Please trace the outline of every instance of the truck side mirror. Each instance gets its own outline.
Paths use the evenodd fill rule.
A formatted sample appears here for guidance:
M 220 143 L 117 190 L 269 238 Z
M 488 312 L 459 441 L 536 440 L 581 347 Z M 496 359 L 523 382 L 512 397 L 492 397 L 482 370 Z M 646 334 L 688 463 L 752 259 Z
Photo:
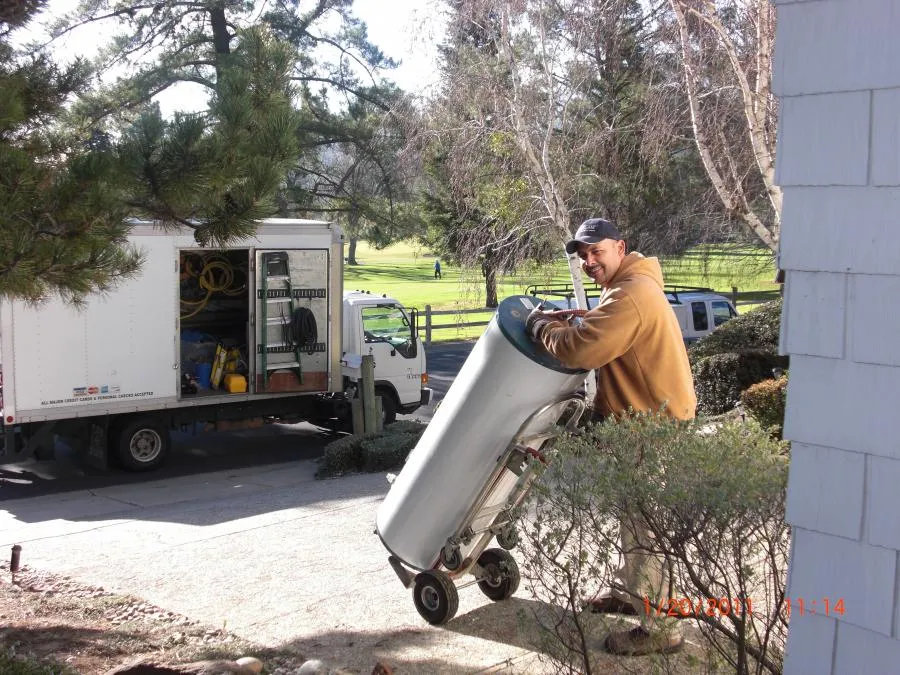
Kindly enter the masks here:
M 418 332 L 417 328 L 418 320 L 418 310 L 413 307 L 410 311 L 411 335 L 412 341 L 415 341 Z

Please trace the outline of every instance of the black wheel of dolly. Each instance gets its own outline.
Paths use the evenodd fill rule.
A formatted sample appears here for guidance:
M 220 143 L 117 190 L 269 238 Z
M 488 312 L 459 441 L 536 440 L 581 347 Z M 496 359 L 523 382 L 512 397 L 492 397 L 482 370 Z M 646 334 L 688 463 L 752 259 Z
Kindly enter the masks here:
M 453 571 L 459 568 L 463 562 L 461 553 L 459 547 L 446 545 L 441 550 L 441 563 L 449 570 Z
M 503 549 L 491 548 L 484 551 L 478 558 L 478 565 L 482 568 L 484 576 L 478 581 L 479 588 L 487 597 L 496 602 L 507 599 L 515 593 L 520 583 L 520 575 L 517 563 L 509 553 Z
M 496 541 L 501 548 L 508 550 L 515 548 L 519 539 L 517 530 L 513 524 L 508 524 L 501 529 L 496 536 Z
M 413 597 L 415 606 L 420 615 L 431 625 L 442 625 L 454 617 L 458 608 L 458 592 L 451 578 L 445 573 L 434 569 L 417 574 L 415 578 Z

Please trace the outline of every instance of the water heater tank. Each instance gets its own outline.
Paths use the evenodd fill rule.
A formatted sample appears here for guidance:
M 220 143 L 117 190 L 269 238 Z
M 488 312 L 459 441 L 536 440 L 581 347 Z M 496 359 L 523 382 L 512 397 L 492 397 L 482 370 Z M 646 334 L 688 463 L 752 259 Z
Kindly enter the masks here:
M 583 386 L 586 372 L 565 367 L 525 334 L 525 320 L 537 301 L 532 296 L 512 296 L 502 301 L 493 319 L 477 342 L 376 514 L 376 530 L 388 551 L 411 568 L 425 570 L 436 566 L 443 546 L 458 528 L 481 493 L 516 433 L 527 419 L 546 404 L 572 394 Z

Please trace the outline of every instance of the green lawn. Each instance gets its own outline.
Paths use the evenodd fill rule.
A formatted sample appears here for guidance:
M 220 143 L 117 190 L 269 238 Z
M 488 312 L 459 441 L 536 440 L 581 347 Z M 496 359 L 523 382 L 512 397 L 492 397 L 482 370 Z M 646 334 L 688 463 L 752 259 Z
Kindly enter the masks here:
M 442 260 L 442 279 L 433 279 L 434 256 L 431 252 L 410 243 L 400 243 L 381 250 L 376 250 L 361 242 L 357 249 L 357 266 L 344 265 L 344 289 L 359 289 L 392 296 L 407 306 L 417 308 L 424 314 L 426 304 L 434 310 L 461 310 L 484 306 L 484 283 L 479 271 L 462 270 Z M 709 250 L 696 249 L 681 257 L 661 260 L 666 284 L 709 287 L 728 294 L 735 285 L 740 292 L 777 290 L 778 285 L 774 283 L 774 263 L 771 257 L 759 255 L 749 249 L 717 247 Z M 527 286 L 537 283 L 569 283 L 567 263 L 562 259 L 558 264 L 528 270 L 502 278 L 498 292 L 500 298 L 524 293 Z M 460 327 L 433 331 L 432 341 L 478 338 L 485 327 Z M 434 324 L 459 324 L 464 322 L 488 320 L 492 313 L 480 314 L 459 314 L 434 317 Z M 750 307 L 742 306 L 739 311 L 746 311 Z

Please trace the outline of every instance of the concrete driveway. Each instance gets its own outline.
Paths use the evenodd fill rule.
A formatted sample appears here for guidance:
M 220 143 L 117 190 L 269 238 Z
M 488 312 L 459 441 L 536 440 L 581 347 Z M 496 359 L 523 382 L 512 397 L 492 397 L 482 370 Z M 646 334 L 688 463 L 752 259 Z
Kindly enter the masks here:
M 386 552 L 374 532 L 374 512 L 389 487 L 383 474 L 359 475 L 324 481 L 314 480 L 315 460 L 301 461 L 7 501 L 0 513 L 0 550 L 20 543 L 23 564 L 61 574 L 117 592 L 138 595 L 155 604 L 266 645 L 291 644 L 310 657 L 367 673 L 379 658 L 407 673 L 541 672 L 541 666 L 518 636 L 516 613 L 533 605 L 523 588 L 509 601 L 492 605 L 474 585 L 460 590 L 459 615 L 444 628 L 432 628 L 419 617 L 410 597 L 388 565 Z
M 537 607 L 523 587 L 507 602 L 492 604 L 474 585 L 461 589 L 458 616 L 442 628 L 432 628 L 417 614 L 411 598 L 387 563 L 387 553 L 374 533 L 375 511 L 389 488 L 384 473 L 315 481 L 316 458 L 333 435 L 308 425 L 277 426 L 241 433 L 178 437 L 178 451 L 164 470 L 150 476 L 117 472 L 102 474 L 67 462 L 0 468 L 0 551 L 20 543 L 23 564 L 138 597 L 264 645 L 288 644 L 335 667 L 347 667 L 367 674 L 379 658 L 405 673 L 541 672 L 543 668 L 520 635 L 517 613 Z M 429 372 L 437 403 L 443 398 L 473 343 L 437 345 L 429 350 Z M 411 416 L 427 423 L 434 405 Z

